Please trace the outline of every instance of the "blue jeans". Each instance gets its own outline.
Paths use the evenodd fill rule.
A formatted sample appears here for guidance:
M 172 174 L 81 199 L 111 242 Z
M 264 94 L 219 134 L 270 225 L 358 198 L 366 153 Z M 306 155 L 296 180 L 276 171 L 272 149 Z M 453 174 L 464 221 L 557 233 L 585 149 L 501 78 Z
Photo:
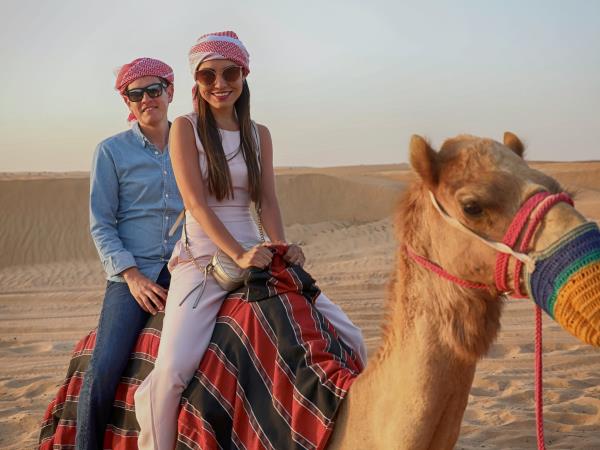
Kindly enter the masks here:
M 76 450 L 102 450 L 106 425 L 110 417 L 115 391 L 140 332 L 145 325 L 150 315 L 141 308 L 131 294 L 127 283 L 108 281 L 97 330 L 96 343 L 88 368 L 85 374 L 78 401 L 77 416 Z M 160 272 L 157 283 L 168 290 L 170 282 L 170 274 L 166 266 Z

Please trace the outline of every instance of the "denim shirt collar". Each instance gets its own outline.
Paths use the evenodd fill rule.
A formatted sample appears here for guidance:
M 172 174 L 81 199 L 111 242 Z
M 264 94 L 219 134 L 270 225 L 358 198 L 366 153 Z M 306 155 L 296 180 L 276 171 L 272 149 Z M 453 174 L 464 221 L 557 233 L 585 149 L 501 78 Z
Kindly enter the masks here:
M 136 120 L 132 125 L 132 130 L 135 136 L 139 139 L 141 144 L 145 147 L 151 144 L 150 142 L 141 131 L 139 124 Z
M 131 128 L 133 132 L 137 139 L 139 139 L 141 144 L 145 147 L 151 146 L 153 145 L 149 140 L 143 133 L 140 128 L 139 123 L 138 121 L 134 121 Z M 169 120 L 168 124 L 170 130 L 172 123 Z M 167 145 L 167 150 L 168 148 L 168 143 Z

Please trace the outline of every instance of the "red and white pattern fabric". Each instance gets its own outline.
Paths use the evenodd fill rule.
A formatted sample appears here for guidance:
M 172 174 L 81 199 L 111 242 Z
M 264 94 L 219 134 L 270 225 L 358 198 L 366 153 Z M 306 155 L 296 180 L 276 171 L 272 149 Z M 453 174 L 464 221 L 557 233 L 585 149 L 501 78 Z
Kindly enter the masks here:
M 252 270 L 244 288 L 228 297 L 222 305 L 210 345 L 195 375 L 182 396 L 178 418 L 177 450 L 213 449 L 250 450 L 321 450 L 325 448 L 335 425 L 336 414 L 350 387 L 362 369 L 359 357 L 338 338 L 336 331 L 327 320 L 313 305 L 320 291 L 311 276 L 298 266 L 288 266 L 283 257 L 286 249 L 278 245 L 269 270 Z M 116 393 L 111 417 L 106 430 L 103 449 L 136 450 L 139 427 L 135 415 L 134 392 L 152 369 L 160 342 L 163 314 L 152 316 L 139 337 Z M 70 450 L 74 448 L 78 398 L 83 376 L 95 343 L 94 331 L 76 346 L 65 380 L 47 409 L 40 432 L 39 450 Z
M 202 36 L 197 40 L 195 45 L 189 51 L 188 56 L 191 73 L 194 75 L 199 65 L 204 61 L 216 59 L 228 59 L 241 66 L 245 77 L 250 73 L 249 64 L 249 54 L 242 42 L 239 39 L 236 33 L 232 31 L 221 32 L 209 33 Z
M 174 82 L 174 73 L 172 68 L 167 64 L 159 60 L 145 57 L 135 59 L 119 68 L 115 84 L 115 89 L 119 91 L 122 95 L 130 83 L 145 76 L 154 76 L 162 78 L 173 84 Z

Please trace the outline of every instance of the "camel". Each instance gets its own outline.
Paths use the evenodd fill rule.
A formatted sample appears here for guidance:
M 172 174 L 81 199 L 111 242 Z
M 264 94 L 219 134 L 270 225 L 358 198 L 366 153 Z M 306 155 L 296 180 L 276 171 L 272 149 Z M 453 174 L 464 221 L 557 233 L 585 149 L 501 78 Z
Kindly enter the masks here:
M 506 132 L 503 145 L 493 140 L 464 135 L 446 141 L 438 153 L 420 136 L 413 136 L 410 145 L 410 162 L 419 177 L 400 200 L 395 223 L 398 246 L 395 270 L 388 288 L 386 324 L 380 349 L 368 362 L 366 370 L 356 379 L 339 411 L 335 428 L 328 445 L 328 450 L 377 449 L 452 449 L 456 443 L 478 360 L 484 356 L 497 336 L 502 308 L 502 293 L 495 290 L 477 290 L 456 285 L 417 265 L 407 254 L 404 244 L 460 278 L 494 286 L 494 266 L 496 251 L 448 224 L 435 208 L 429 196 L 429 190 L 446 211 L 478 234 L 499 242 L 523 202 L 535 192 L 545 190 L 555 193 L 562 189 L 554 179 L 528 167 L 522 158 L 524 147 L 516 135 Z M 549 210 L 532 242 L 533 251 L 543 249 L 586 220 L 569 204 L 559 203 Z M 600 312 L 597 298 L 595 315 Z

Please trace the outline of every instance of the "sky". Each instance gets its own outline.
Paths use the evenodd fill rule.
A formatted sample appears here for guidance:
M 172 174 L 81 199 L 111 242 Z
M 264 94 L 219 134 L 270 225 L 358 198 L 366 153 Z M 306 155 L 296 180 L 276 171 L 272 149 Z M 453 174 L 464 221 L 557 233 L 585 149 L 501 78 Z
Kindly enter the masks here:
M 1 0 L 2 12 L 0 20 L 0 100 L 0 171 L 88 171 L 94 150 L 99 141 L 128 128 L 126 107 L 114 87 L 114 69 L 140 56 L 159 58 L 172 66 L 175 72 L 175 97 L 168 114 L 171 119 L 191 111 L 191 81 L 186 54 L 200 34 L 234 29 L 250 53 L 251 112 L 253 119 L 271 129 L 275 166 L 327 166 L 407 162 L 409 137 L 414 133 L 427 137 L 437 149 L 446 138 L 465 133 L 501 140 L 504 130 L 514 131 L 526 143 L 528 160 L 600 160 L 600 1 L 398 1 L 197 1 L 178 0 L 162 1 Z

